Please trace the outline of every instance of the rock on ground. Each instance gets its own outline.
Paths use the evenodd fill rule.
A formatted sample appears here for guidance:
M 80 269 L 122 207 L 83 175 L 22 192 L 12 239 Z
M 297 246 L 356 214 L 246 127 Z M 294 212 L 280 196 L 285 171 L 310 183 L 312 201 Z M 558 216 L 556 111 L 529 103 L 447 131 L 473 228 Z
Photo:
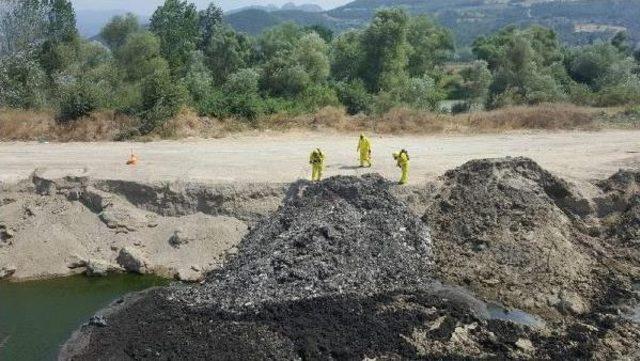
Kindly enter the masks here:
M 127 271 L 132 272 L 143 274 L 148 272 L 147 268 L 148 262 L 143 254 L 139 250 L 132 248 L 126 247 L 121 249 L 116 260 L 121 267 Z

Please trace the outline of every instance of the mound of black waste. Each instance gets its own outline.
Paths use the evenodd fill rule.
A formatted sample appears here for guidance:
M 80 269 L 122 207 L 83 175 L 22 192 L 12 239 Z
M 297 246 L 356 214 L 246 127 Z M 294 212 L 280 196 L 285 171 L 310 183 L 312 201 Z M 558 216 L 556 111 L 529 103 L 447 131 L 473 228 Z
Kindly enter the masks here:
M 430 233 L 425 224 L 389 193 L 387 181 L 377 175 L 369 175 L 361 178 L 349 177 L 334 177 L 319 183 L 299 182 L 292 185 L 280 210 L 252 230 L 241 242 L 238 253 L 223 269 L 209 275 L 207 282 L 197 293 L 185 296 L 198 303 L 214 302 L 228 309 L 238 306 L 250 306 L 266 302 L 283 301 L 345 293 L 371 294 L 376 292 L 417 287 L 430 282 L 431 276 L 432 258 Z
M 595 262 L 590 251 L 583 249 L 583 244 L 589 242 L 589 237 L 580 232 L 576 226 L 581 217 L 592 212 L 590 203 L 576 194 L 571 185 L 549 173 L 532 160 L 521 158 L 486 159 L 471 161 L 445 174 L 432 204 L 423 218 L 432 228 L 438 273 L 446 282 L 465 285 L 489 299 L 499 299 L 511 306 L 539 313 L 553 312 L 554 307 L 562 312 L 584 313 L 589 306 L 583 297 L 592 295 L 592 268 Z

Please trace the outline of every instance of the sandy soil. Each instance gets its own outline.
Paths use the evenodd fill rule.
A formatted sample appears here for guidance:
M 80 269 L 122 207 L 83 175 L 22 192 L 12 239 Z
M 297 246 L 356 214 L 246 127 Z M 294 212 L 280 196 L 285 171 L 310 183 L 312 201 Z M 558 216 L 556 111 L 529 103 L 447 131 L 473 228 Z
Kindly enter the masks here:
M 240 136 L 217 140 L 190 140 L 143 143 L 80 143 L 46 144 L 16 142 L 0 143 L 0 181 L 9 183 L 27 178 L 35 168 L 45 168 L 48 176 L 54 178 L 86 171 L 91 178 L 133 180 L 141 182 L 158 181 L 200 181 L 220 183 L 289 182 L 309 175 L 308 158 L 310 151 L 318 145 L 327 155 L 327 176 L 339 174 L 356 175 L 370 171 L 357 168 L 357 135 L 336 135 L 311 133 L 266 134 L 258 136 Z M 391 157 L 392 152 L 404 146 L 411 154 L 411 183 L 421 183 L 430 180 L 471 159 L 510 156 L 524 156 L 532 158 L 543 167 L 558 175 L 574 181 L 606 178 L 620 168 L 637 165 L 640 160 L 640 130 L 615 130 L 596 132 L 518 132 L 503 134 L 460 136 L 373 136 L 374 166 L 372 170 L 390 178 L 398 177 L 399 173 Z M 140 164 L 135 168 L 124 166 L 131 149 L 140 157 Z

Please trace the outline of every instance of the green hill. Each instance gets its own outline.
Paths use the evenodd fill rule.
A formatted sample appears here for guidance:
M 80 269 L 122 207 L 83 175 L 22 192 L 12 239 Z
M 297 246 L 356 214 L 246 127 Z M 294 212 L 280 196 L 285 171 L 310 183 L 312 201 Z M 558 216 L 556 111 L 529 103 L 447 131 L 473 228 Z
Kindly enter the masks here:
M 454 32 L 460 46 L 468 45 L 479 35 L 487 34 L 510 24 L 521 25 L 538 24 L 555 29 L 563 40 L 570 44 L 584 44 L 600 39 L 607 40 L 618 31 L 627 30 L 631 38 L 636 42 L 640 42 L 640 1 L 636 0 L 440 0 L 356 0 L 344 6 L 326 12 L 280 11 L 269 12 L 249 10 L 227 15 L 227 21 L 238 30 L 254 34 L 260 33 L 264 29 L 285 21 L 292 21 L 302 25 L 321 24 L 338 31 L 361 26 L 369 21 L 380 7 L 403 7 L 412 14 L 430 14 Z

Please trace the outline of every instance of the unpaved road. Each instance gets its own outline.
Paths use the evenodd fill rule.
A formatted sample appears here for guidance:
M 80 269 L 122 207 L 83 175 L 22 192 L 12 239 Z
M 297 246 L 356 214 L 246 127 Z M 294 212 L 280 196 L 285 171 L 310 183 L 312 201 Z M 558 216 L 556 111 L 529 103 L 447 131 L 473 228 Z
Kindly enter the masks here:
M 404 146 L 411 153 L 411 167 L 410 182 L 414 184 L 430 180 L 471 159 L 508 156 L 530 156 L 543 167 L 566 178 L 577 180 L 603 179 L 621 168 L 632 168 L 640 165 L 640 130 L 616 130 L 596 132 L 520 132 L 495 135 L 373 136 L 374 164 L 372 170 L 357 169 L 357 135 L 338 135 L 311 133 L 265 134 L 257 136 L 241 136 L 215 140 L 164 141 L 148 143 L 67 143 L 49 144 L 14 142 L 0 143 L 0 182 L 12 183 L 26 178 L 37 168 L 44 169 L 51 177 L 85 173 L 95 178 L 146 181 L 195 181 L 219 183 L 286 182 L 309 176 L 308 155 L 314 147 L 321 147 L 327 156 L 326 176 L 340 174 L 351 175 L 374 171 L 393 179 L 400 175 L 391 156 L 392 152 Z M 135 168 L 124 165 L 132 148 L 139 157 L 141 162 Z

